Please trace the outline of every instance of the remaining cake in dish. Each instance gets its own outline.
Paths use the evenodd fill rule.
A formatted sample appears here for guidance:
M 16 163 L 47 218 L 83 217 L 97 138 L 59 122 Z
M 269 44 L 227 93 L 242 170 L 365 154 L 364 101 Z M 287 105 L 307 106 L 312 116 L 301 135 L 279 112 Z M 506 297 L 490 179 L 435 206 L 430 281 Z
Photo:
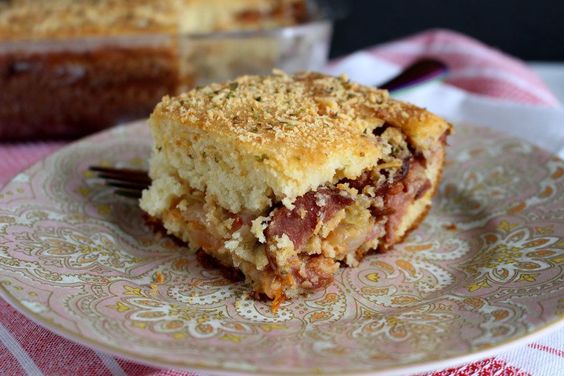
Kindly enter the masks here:
M 304 0 L 48 0 L 1 0 L 0 5 L 0 40 L 35 40 L 103 36 L 127 36 L 154 33 L 201 33 L 217 31 L 255 29 L 291 25 L 304 20 L 307 14 L 306 4 Z
M 371 249 L 385 250 L 399 241 L 422 220 L 430 206 L 432 196 L 439 182 L 450 125 L 442 119 L 422 109 L 390 98 L 385 91 L 352 83 L 345 77 L 332 77 L 316 73 L 306 73 L 290 76 L 278 71 L 269 77 L 245 76 L 231 82 L 210 85 L 173 98 L 165 97 L 151 115 L 150 124 L 154 140 L 154 148 L 150 163 L 151 187 L 142 193 L 141 206 L 153 219 L 160 220 L 168 232 L 187 242 L 191 249 L 201 249 L 224 265 L 240 269 L 251 284 L 254 291 L 276 301 L 327 285 L 340 265 L 356 266 Z
M 0 0 L 0 140 L 33 137 L 64 137 L 81 135 L 118 123 L 147 116 L 164 94 L 182 92 L 200 82 L 236 77 L 241 72 L 270 70 L 278 61 L 281 49 L 276 38 L 245 38 L 233 48 L 233 38 L 203 38 L 204 33 L 263 29 L 297 24 L 305 19 L 308 13 L 304 0 Z M 192 38 L 192 33 L 201 36 Z

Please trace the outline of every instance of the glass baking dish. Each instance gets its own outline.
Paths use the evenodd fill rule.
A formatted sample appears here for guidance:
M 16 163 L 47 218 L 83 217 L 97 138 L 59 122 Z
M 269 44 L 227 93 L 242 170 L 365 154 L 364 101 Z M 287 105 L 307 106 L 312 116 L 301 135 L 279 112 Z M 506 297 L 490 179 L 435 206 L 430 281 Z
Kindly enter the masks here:
M 290 72 L 319 69 L 327 60 L 332 29 L 331 16 L 317 8 L 316 12 L 311 14 L 308 21 L 297 25 L 270 29 L 196 34 L 149 34 L 125 36 L 72 38 L 24 41 L 0 41 L 0 141 L 36 138 L 72 138 L 93 132 L 126 121 L 146 117 L 163 95 L 172 95 L 209 82 L 227 80 L 243 74 L 267 74 L 275 67 Z

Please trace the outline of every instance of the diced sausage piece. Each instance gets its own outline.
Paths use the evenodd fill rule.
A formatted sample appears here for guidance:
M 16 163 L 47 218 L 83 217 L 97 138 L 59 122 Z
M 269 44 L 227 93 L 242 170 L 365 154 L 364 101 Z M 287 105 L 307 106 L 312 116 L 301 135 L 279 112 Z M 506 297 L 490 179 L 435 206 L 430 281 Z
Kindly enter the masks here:
M 353 203 L 352 199 L 342 195 L 340 191 L 336 189 L 322 188 L 317 191 L 309 192 L 295 200 L 293 209 L 291 210 L 285 207 L 281 207 L 275 210 L 270 223 L 266 231 L 267 242 L 276 237 L 286 234 L 293 243 L 296 250 L 300 249 L 312 235 L 319 221 L 326 221 L 332 218 L 335 213 Z

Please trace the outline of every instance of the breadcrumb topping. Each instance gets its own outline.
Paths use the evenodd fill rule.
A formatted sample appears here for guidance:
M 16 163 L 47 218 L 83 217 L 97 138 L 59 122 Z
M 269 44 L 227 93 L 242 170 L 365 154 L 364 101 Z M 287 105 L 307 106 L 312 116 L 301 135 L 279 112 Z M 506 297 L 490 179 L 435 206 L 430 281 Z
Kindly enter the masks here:
M 346 76 L 333 77 L 315 73 L 304 73 L 291 76 L 276 69 L 271 76 L 244 76 L 236 80 L 221 84 L 214 84 L 194 90 L 174 98 L 165 97 L 157 110 L 174 114 L 185 124 L 199 127 L 206 131 L 218 132 L 224 135 L 230 134 L 242 142 L 259 146 L 275 142 L 289 146 L 313 148 L 317 145 L 329 145 L 337 143 L 356 143 L 359 137 L 369 138 L 374 127 L 382 124 L 375 114 L 375 109 L 402 110 L 402 106 L 394 101 L 389 101 L 387 91 L 360 85 L 349 81 Z M 266 154 L 260 154 L 255 157 L 263 161 L 270 157 Z

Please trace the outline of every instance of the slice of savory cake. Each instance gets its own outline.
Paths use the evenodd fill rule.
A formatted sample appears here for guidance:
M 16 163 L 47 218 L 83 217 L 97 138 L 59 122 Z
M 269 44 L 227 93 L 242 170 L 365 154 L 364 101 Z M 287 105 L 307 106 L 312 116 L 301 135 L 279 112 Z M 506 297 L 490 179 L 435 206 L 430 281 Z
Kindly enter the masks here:
M 444 159 L 446 140 L 452 127 L 442 119 L 420 108 L 390 98 L 386 91 L 356 84 L 343 77 L 338 78 L 315 73 L 304 73 L 290 76 L 276 70 L 270 77 L 246 76 L 231 82 L 210 85 L 173 98 L 165 97 L 149 118 L 155 146 L 150 162 L 151 187 L 143 192 L 141 206 L 152 218 L 161 222 L 168 232 L 188 243 L 190 248 L 202 250 L 225 266 L 238 268 L 252 285 L 253 291 L 278 301 L 327 285 L 340 265 L 356 266 L 369 250 L 386 250 L 399 241 L 423 219 L 431 204 L 431 198 L 439 182 Z

